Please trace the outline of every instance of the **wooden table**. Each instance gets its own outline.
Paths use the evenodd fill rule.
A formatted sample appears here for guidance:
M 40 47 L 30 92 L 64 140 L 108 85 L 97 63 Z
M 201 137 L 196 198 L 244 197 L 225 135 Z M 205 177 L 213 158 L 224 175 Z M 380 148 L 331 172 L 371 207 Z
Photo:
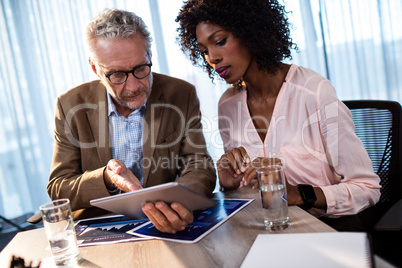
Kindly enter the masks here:
M 255 199 L 254 201 L 197 243 L 193 244 L 185 244 L 159 240 L 152 240 L 131 242 L 97 246 L 81 247 L 80 254 L 83 259 L 79 262 L 81 267 L 204 267 L 239 267 L 258 234 L 266 234 L 264 227 L 261 205 L 259 199 L 258 191 L 245 187 L 236 191 L 226 192 L 219 192 L 215 194 L 215 198 L 240 198 Z M 51 260 L 46 237 L 43 228 L 18 233 L 0 254 L 0 267 L 9 267 L 12 255 L 23 257 L 28 264 L 31 260 L 35 265 L 42 259 L 41 268 L 54 266 Z M 289 212 L 291 227 L 279 233 L 333 232 L 335 230 L 296 206 L 290 206 Z

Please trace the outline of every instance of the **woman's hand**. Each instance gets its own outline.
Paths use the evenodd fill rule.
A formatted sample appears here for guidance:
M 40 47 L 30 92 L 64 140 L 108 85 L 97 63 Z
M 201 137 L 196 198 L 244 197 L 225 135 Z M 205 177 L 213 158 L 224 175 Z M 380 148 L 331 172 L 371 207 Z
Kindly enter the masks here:
M 248 165 L 243 177 L 244 185 L 248 186 L 254 179 L 255 181 L 252 187 L 253 189 L 257 189 L 258 187 L 258 182 L 256 181 L 257 177 L 256 169 L 269 165 L 282 165 L 282 163 L 280 159 L 279 158 L 275 158 L 257 157 Z
M 240 185 L 240 183 L 247 168 L 251 161 L 246 151 L 243 147 L 239 147 L 226 152 L 217 162 L 218 176 L 220 185 L 226 189 L 237 189 Z
M 294 186 L 288 183 L 287 183 L 286 187 L 287 193 L 287 197 L 288 205 L 300 205 L 304 204 L 299 191 L 298 186 Z M 317 199 L 313 207 L 322 209 L 326 210 L 327 209 L 327 205 L 325 196 L 321 188 L 319 187 L 313 187 L 315 194 Z
M 286 181 L 286 185 L 287 197 L 288 205 L 302 205 L 303 203 L 300 193 L 297 186 L 294 186 L 290 184 Z

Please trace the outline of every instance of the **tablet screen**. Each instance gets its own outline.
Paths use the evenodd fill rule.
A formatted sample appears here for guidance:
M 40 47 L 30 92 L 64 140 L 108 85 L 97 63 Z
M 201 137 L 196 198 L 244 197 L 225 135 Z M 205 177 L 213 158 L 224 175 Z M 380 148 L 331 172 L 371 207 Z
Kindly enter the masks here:
M 154 203 L 158 201 L 163 201 L 169 204 L 173 202 L 178 202 L 191 211 L 208 208 L 216 205 L 216 202 L 202 195 L 191 190 L 177 182 L 172 182 L 146 188 L 132 192 L 125 193 L 106 197 L 92 200 L 90 202 L 91 205 L 133 218 L 146 218 L 145 214 L 142 211 L 142 206 L 146 203 Z

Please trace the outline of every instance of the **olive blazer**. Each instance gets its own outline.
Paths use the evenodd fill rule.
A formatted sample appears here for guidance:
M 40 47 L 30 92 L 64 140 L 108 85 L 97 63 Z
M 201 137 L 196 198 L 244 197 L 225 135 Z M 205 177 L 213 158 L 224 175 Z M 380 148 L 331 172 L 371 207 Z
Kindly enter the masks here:
M 215 187 L 216 175 L 212 160 L 208 154 L 202 130 L 199 103 L 194 86 L 182 80 L 159 74 L 153 72 L 153 84 L 151 93 L 146 104 L 143 132 L 143 180 L 144 188 L 168 182 L 177 181 L 193 190 L 205 195 L 210 195 Z M 107 92 L 103 84 L 98 80 L 83 84 L 68 91 L 57 98 L 55 114 L 55 143 L 50 175 L 47 190 L 51 199 L 66 198 L 70 199 L 72 210 L 90 208 L 90 200 L 110 195 L 103 180 L 103 172 L 107 163 L 112 157 L 112 152 L 110 144 Z

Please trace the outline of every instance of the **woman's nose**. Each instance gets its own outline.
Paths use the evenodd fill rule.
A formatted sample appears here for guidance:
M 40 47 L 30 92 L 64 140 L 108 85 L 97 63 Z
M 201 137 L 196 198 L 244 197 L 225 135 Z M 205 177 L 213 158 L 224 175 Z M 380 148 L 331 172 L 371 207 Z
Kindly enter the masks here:
M 209 56 L 209 61 L 211 64 L 215 64 L 219 63 L 222 59 L 222 57 L 216 53 L 212 53 L 210 52 L 208 56 Z

